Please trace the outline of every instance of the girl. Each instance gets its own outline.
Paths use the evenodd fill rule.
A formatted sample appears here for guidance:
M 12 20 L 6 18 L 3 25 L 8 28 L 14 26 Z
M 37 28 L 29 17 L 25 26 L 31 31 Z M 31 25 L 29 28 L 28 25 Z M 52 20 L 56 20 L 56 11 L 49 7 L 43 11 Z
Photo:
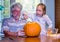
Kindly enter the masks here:
M 40 24 L 41 28 L 41 33 L 42 35 L 46 35 L 47 31 L 47 27 L 49 30 L 52 28 L 52 22 L 46 13 L 46 7 L 43 3 L 39 3 L 36 8 L 36 13 L 31 15 L 33 16 L 31 17 L 32 21 L 34 21 Z M 49 25 L 48 26 L 48 27 L 45 26 Z

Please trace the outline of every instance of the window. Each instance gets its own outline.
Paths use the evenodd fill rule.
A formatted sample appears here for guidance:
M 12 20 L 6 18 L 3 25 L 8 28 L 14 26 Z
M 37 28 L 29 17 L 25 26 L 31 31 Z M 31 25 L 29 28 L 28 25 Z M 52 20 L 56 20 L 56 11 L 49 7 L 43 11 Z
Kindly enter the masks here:
M 18 2 L 22 4 L 23 8 L 23 10 L 24 10 L 28 12 L 34 13 L 36 8 L 36 6 L 39 2 L 40 4 L 40 0 L 16 0 L 16 2 Z
M 10 0 L 0 0 L 0 32 L 1 30 L 1 23 L 3 18 L 6 18 L 10 16 Z M 4 9 L 1 8 L 4 7 Z

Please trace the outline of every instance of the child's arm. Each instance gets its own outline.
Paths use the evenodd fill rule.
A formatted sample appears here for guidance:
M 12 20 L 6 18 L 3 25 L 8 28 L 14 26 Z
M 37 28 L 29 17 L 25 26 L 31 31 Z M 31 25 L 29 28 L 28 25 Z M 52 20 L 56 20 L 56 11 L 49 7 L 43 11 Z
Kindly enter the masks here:
M 47 35 L 48 34 L 52 34 L 52 22 L 50 18 L 46 15 L 44 17 L 46 22 L 48 25 Z
M 45 16 L 45 20 L 48 25 L 48 28 L 52 29 L 52 22 L 50 18 L 46 15 Z

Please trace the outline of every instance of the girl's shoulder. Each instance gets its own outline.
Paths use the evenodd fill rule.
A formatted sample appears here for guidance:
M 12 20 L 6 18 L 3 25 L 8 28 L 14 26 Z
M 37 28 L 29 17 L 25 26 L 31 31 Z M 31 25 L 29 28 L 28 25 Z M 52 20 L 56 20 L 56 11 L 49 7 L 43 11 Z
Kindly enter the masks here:
M 46 14 L 44 16 L 43 14 L 43 19 L 46 20 L 50 20 L 49 16 Z
M 47 14 L 46 14 L 42 16 L 44 17 L 42 18 L 49 18 Z

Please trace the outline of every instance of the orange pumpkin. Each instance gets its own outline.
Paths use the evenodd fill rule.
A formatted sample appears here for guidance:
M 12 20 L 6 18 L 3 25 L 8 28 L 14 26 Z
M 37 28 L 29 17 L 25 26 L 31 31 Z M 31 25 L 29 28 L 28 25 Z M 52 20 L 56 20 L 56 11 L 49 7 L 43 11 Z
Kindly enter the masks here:
M 27 37 L 28 36 L 39 36 L 39 35 L 41 31 L 41 26 L 36 22 L 27 22 L 24 26 L 24 31 Z

